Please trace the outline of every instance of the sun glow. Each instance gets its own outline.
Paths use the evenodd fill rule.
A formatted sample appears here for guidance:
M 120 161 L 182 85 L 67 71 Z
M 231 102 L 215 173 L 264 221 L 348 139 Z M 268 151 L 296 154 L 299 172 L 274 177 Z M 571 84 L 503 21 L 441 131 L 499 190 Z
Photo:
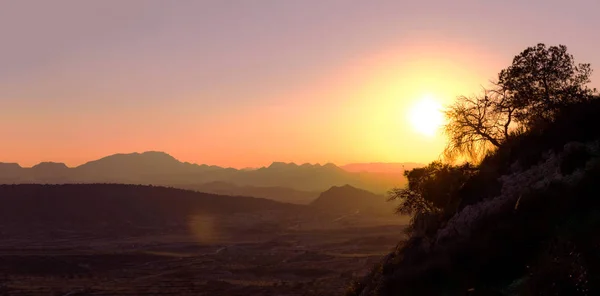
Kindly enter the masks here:
M 412 126 L 415 131 L 427 137 L 432 137 L 439 133 L 444 119 L 441 104 L 431 96 L 425 96 L 411 107 L 409 114 L 409 119 Z

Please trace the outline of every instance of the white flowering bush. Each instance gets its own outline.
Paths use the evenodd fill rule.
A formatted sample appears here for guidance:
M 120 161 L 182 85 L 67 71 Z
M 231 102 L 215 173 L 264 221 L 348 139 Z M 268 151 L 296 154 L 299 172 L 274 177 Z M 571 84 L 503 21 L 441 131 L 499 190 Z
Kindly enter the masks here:
M 516 170 L 510 174 L 501 176 L 498 180 L 502 183 L 501 194 L 495 197 L 487 199 L 475 204 L 466 206 L 464 209 L 452 217 L 443 228 L 439 229 L 433 240 L 438 244 L 448 240 L 467 239 L 474 227 L 478 223 L 483 219 L 489 218 L 496 214 L 512 210 L 518 210 L 519 199 L 524 197 L 531 191 L 547 187 L 552 182 L 564 182 L 572 184 L 581 178 L 584 170 L 594 163 L 600 162 L 597 142 L 583 144 L 583 143 L 572 142 L 565 145 L 564 149 L 560 155 L 550 152 L 545 155 L 540 163 L 522 171 L 517 163 L 510 167 Z M 568 175 L 562 175 L 560 171 L 561 157 L 577 149 L 583 148 L 595 157 L 588 161 L 588 165 Z

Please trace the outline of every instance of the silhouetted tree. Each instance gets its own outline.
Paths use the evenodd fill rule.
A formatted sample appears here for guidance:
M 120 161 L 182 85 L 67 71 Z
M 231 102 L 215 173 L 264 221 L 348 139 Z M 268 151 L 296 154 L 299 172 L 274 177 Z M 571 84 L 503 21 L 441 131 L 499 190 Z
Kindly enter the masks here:
M 564 45 L 547 47 L 541 43 L 534 47 L 529 47 L 514 58 L 512 65 L 500 72 L 492 89 L 484 89 L 482 94 L 469 97 L 462 96 L 445 111 L 448 122 L 445 126 L 445 133 L 450 137 L 444 154 L 449 159 L 459 156 L 465 156 L 475 161 L 492 148 L 498 147 L 513 133 L 520 133 L 530 128 L 534 123 L 542 121 L 551 121 L 560 109 L 575 103 L 591 100 L 597 90 L 588 88 L 586 84 L 590 82 L 589 77 L 592 71 L 589 64 L 576 64 Z
M 505 93 L 497 90 L 489 90 L 483 89 L 483 93 L 470 97 L 462 96 L 457 98 L 457 101 L 446 110 L 445 114 L 449 121 L 443 128 L 449 139 L 447 146 L 444 152 L 445 156 L 449 159 L 459 156 L 467 156 L 473 159 L 477 159 L 492 147 L 499 147 L 503 141 L 507 138 L 515 124 L 513 120 L 513 114 L 516 108 L 508 104 L 507 105 Z
M 546 120 L 552 119 L 557 110 L 567 105 L 588 100 L 592 98 L 595 89 L 590 89 L 585 85 L 591 82 L 589 78 L 592 72 L 590 64 L 575 64 L 573 56 L 567 52 L 567 47 L 563 45 L 547 47 L 541 43 L 536 46 L 527 48 L 513 59 L 512 65 L 500 72 L 496 86 L 505 93 L 507 104 L 515 108 L 515 119 L 520 122 L 525 123 L 541 119 Z

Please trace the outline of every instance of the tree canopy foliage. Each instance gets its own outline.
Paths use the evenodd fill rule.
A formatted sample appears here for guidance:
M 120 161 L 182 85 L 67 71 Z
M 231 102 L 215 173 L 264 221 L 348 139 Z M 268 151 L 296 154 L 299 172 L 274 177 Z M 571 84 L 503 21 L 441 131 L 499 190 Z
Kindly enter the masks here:
M 590 64 L 576 64 L 572 55 L 567 52 L 567 48 L 563 45 L 547 47 L 542 43 L 526 49 L 514 58 L 510 66 L 500 71 L 498 78 L 491 88 L 483 90 L 483 93 L 469 97 L 465 96 L 459 97 L 454 105 L 445 110 L 448 123 L 445 127 L 445 132 L 450 138 L 444 154 L 450 159 L 457 156 L 465 156 L 473 160 L 485 155 L 487 151 L 500 146 L 511 134 L 523 132 L 533 124 L 540 121 L 551 121 L 559 109 L 572 104 L 592 99 L 596 90 L 587 87 L 592 72 Z
M 592 70 L 589 63 L 585 64 L 576 64 L 572 55 L 568 53 L 565 45 L 547 47 L 541 43 L 536 46 L 528 48 L 514 58 L 511 66 L 501 71 L 498 76 L 497 86 L 505 92 L 507 98 L 506 103 L 515 108 L 515 118 L 520 122 L 525 124 L 538 119 L 552 119 L 558 110 L 568 105 L 590 99 L 595 91 L 586 86 L 590 81 Z
M 484 89 L 482 95 L 469 97 L 465 96 L 458 97 L 454 105 L 447 109 L 445 113 L 446 117 L 450 119 L 444 127 L 445 133 L 450 137 L 445 151 L 445 155 L 449 160 L 456 156 L 466 156 L 471 159 L 476 159 L 492 148 L 500 146 L 503 141 L 508 137 L 514 126 L 513 117 L 515 110 L 513 106 L 506 104 L 506 96 L 501 92 L 494 90 L 491 91 Z
M 436 215 L 444 213 L 451 213 L 457 209 L 459 205 L 458 193 L 463 185 L 475 171 L 475 168 L 469 163 L 459 166 L 455 166 L 439 162 L 434 162 L 425 167 L 406 171 L 405 170 L 404 175 L 407 179 L 408 183 L 406 188 L 396 188 L 391 191 L 389 200 L 399 200 L 400 204 L 397 209 L 398 213 L 406 215 L 413 215 L 413 225 L 415 220 L 430 214 Z

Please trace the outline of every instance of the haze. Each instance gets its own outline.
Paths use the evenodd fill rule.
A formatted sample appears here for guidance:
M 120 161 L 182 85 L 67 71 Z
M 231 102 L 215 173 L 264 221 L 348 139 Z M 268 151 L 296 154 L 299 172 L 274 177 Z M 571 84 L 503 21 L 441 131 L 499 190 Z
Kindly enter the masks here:
M 597 1 L 459 1 L 217 1 L 104 0 L 100 1 L 54 1 L 0 0 L 0 136 L 3 148 L 0 161 L 30 166 L 41 161 L 60 161 L 72 166 L 113 153 L 154 150 L 165 151 L 183 161 L 236 167 L 259 166 L 275 161 L 335 163 L 412 161 L 425 163 L 438 157 L 446 141 L 440 134 L 428 136 L 411 127 L 409 109 L 424 98 L 434 98 L 443 105 L 459 95 L 472 93 L 496 76 L 497 70 L 509 64 L 514 54 L 535 43 L 568 44 L 570 52 L 580 61 L 600 66 L 600 57 L 594 54 L 600 45 L 596 37 L 600 22 L 596 15 L 600 8 Z

